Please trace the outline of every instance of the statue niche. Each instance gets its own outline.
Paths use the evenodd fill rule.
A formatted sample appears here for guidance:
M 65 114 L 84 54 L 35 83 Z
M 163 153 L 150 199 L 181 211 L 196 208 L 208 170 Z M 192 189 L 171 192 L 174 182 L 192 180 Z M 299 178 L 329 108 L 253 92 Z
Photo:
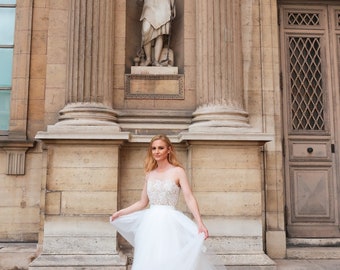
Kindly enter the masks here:
M 125 100 L 132 99 L 184 99 L 184 55 L 183 51 L 184 45 L 183 29 L 184 23 L 184 5 L 183 0 L 140 0 L 132 1 L 126 1 L 126 43 L 125 70 L 126 74 L 125 79 Z

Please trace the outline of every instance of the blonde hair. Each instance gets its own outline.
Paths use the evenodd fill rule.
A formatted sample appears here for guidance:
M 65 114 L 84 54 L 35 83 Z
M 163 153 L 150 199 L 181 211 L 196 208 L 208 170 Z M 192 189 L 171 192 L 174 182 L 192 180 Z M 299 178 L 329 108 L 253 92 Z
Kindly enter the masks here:
M 152 153 L 152 145 L 154 141 L 161 140 L 166 143 L 166 144 L 170 151 L 168 155 L 168 162 L 174 166 L 179 167 L 183 167 L 179 161 L 177 159 L 176 155 L 175 150 L 170 140 L 167 136 L 163 134 L 160 134 L 153 137 L 150 142 L 145 160 L 144 169 L 146 173 L 147 173 L 157 168 L 157 163 L 155 159 L 153 158 Z

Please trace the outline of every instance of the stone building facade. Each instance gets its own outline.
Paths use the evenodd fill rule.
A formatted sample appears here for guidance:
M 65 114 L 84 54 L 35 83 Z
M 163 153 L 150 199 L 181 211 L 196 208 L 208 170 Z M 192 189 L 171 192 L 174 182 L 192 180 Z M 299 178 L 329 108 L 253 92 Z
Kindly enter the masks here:
M 138 200 L 144 179 L 143 162 L 147 145 L 154 134 L 165 133 L 171 138 L 186 169 L 203 217 L 212 235 L 206 242 L 211 258 L 222 265 L 275 267 L 274 258 L 311 255 L 304 247 L 337 246 L 339 237 L 339 149 L 339 106 L 340 6 L 338 1 L 296 0 L 176 0 L 176 17 L 172 24 L 170 45 L 173 51 L 175 68 L 163 67 L 141 69 L 135 66 L 135 58 L 140 46 L 140 0 L 30 0 L 0 1 L 0 8 L 16 8 L 8 125 L 0 133 L 0 242 L 37 242 L 38 257 L 32 263 L 29 269 L 50 269 L 76 265 L 85 269 L 126 269 L 132 252 L 130 246 L 116 235 L 108 220 L 111 213 Z M 338 256 L 327 252 L 319 249 L 319 256 Z M 188 211 L 182 199 L 178 208 Z M 0 84 L 0 91 L 9 91 Z

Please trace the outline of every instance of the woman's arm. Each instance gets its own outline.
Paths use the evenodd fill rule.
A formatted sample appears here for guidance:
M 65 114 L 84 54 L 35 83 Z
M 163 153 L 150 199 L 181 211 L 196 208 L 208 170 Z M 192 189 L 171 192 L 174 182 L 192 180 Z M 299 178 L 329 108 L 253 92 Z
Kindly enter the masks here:
M 185 172 L 182 168 L 178 167 L 178 175 L 179 183 L 180 185 L 187 205 L 194 217 L 198 225 L 199 231 L 199 233 L 203 232 L 205 234 L 205 238 L 209 238 L 209 234 L 207 229 L 202 221 L 197 202 L 192 192 Z
M 111 217 L 111 221 L 121 216 L 129 214 L 143 209 L 148 205 L 149 201 L 147 194 L 146 187 L 146 180 L 142 191 L 140 200 L 129 206 L 114 213 Z

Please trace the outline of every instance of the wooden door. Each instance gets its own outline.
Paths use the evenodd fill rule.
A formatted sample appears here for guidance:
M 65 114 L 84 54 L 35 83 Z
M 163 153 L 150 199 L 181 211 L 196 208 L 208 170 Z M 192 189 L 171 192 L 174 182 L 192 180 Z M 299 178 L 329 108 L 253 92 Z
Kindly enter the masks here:
M 284 135 L 285 174 L 286 188 L 286 217 L 288 237 L 339 237 L 339 188 L 337 151 L 339 147 L 337 143 L 339 106 L 339 74 L 338 70 L 340 45 L 340 6 L 332 5 L 332 1 L 322 1 L 318 4 L 314 1 L 294 1 L 294 4 L 280 4 L 280 34 L 282 73 L 282 84 Z

